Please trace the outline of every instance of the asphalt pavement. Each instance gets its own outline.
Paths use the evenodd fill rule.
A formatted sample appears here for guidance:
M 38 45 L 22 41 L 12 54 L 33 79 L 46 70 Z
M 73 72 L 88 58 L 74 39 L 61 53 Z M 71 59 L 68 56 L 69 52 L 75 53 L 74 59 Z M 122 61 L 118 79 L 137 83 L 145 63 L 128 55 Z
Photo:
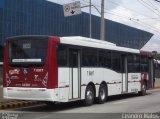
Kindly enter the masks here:
M 87 107 L 82 105 L 80 101 L 67 103 L 62 103 L 51 106 L 46 106 L 45 104 L 41 104 L 32 106 L 17 108 L 0 110 L 1 115 L 0 115 L 3 119 L 7 119 L 3 117 L 14 117 L 14 119 L 30 119 L 28 118 L 35 119 L 99 119 L 108 119 L 106 118 L 113 119 L 126 119 L 130 118 L 139 119 L 160 119 L 160 89 L 156 89 L 152 90 L 149 90 L 145 96 L 139 96 L 135 94 L 122 95 L 116 96 L 111 96 L 106 103 L 102 104 L 96 104 Z

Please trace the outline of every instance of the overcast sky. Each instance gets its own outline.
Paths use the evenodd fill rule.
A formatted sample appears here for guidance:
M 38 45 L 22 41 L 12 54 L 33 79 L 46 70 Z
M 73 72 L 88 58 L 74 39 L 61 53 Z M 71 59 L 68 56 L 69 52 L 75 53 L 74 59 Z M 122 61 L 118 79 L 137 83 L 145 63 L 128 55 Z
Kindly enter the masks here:
M 141 50 L 156 51 L 160 52 L 160 2 L 156 2 L 155 0 L 105 0 L 105 18 L 118 22 L 124 24 L 153 33 L 154 35 L 151 39 Z M 75 1 L 79 1 L 77 0 L 47 0 L 50 1 L 61 4 L 61 5 Z M 101 0 L 91 0 L 93 5 L 95 5 L 98 10 L 100 11 Z M 81 6 L 87 5 L 89 4 L 89 0 L 78 0 L 81 2 Z M 100 15 L 95 8 L 92 8 L 92 14 L 94 14 L 98 16 L 100 16 Z M 83 8 L 82 11 L 87 12 L 89 12 L 89 8 Z

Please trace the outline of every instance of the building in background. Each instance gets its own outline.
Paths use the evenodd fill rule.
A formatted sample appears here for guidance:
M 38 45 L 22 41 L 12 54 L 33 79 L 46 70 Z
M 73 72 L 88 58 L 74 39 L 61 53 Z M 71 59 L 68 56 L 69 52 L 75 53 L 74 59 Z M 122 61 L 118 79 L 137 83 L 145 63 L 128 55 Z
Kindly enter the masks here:
M 32 34 L 37 35 L 35 34 L 47 35 L 68 36 L 82 36 L 89 37 L 89 14 L 87 13 L 83 13 L 80 15 L 73 16 L 69 17 L 64 17 L 62 5 L 61 5 L 44 0 L 0 0 L 0 44 L 2 45 L 4 41 L 4 38 L 7 37 L 17 35 L 25 35 Z M 118 23 L 108 20 L 106 20 L 106 33 L 105 33 L 107 41 L 112 42 L 116 44 L 121 46 L 130 47 L 138 49 L 142 48 L 147 41 L 151 38 L 153 34 L 131 27 Z M 97 16 L 92 15 L 92 37 L 98 39 L 99 39 L 100 35 L 100 18 Z
M 0 0 L 0 62 L 3 62 L 3 49 L 4 39 L 7 37 L 18 35 L 45 35 L 68 36 L 80 36 L 89 37 L 89 14 L 83 12 L 82 14 L 74 16 L 68 17 L 64 17 L 62 4 L 61 5 L 44 0 Z M 105 29 L 106 27 L 105 37 L 107 41 L 117 44 L 117 45 L 127 47 L 139 49 L 141 48 L 149 41 L 153 34 L 152 34 L 148 32 L 131 27 L 118 23 L 109 20 L 105 20 Z M 100 39 L 100 18 L 97 16 L 92 15 L 92 38 Z

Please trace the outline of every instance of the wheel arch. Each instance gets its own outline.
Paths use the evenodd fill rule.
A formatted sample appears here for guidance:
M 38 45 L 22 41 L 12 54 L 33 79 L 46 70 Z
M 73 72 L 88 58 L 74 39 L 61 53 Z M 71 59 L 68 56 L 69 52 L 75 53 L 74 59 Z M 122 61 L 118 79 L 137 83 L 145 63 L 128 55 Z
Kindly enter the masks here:
M 104 81 L 102 81 L 100 85 L 102 84 L 106 86 L 108 92 L 108 86 L 106 82 Z

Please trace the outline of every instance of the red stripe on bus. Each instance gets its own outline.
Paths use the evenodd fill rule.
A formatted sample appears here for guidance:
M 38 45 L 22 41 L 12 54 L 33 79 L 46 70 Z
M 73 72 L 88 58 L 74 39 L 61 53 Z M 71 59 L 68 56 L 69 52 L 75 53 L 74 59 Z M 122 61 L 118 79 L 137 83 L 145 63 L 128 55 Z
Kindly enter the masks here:
M 57 62 L 57 58 L 55 54 L 56 54 L 56 46 L 59 42 L 60 44 L 60 39 L 58 37 L 52 36 L 47 37 L 49 38 L 49 45 L 53 46 L 51 47 L 49 47 L 48 52 L 49 52 L 47 57 L 49 67 L 48 65 L 49 72 L 48 70 L 49 74 L 48 78 L 49 78 L 47 85 L 48 83 L 47 88 L 52 89 L 50 88 L 54 88 L 58 86 L 58 66 L 56 60 Z M 51 59 L 53 60 L 50 60 Z

